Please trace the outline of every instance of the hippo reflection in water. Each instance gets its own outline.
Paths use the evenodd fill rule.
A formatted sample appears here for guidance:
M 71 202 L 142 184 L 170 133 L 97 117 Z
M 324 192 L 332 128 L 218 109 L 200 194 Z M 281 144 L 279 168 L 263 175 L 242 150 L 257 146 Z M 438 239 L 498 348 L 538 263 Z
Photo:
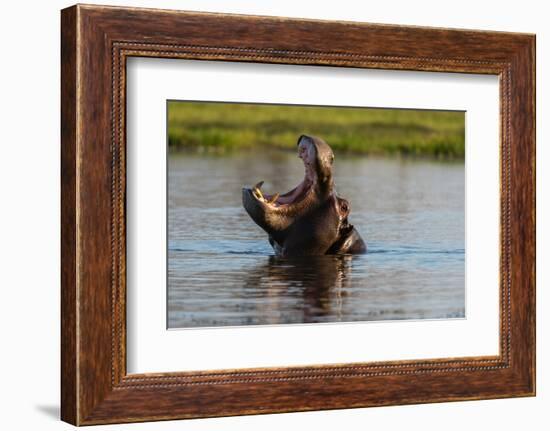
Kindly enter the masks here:
M 293 256 L 336 254 L 358 254 L 366 252 L 366 245 L 354 226 L 349 223 L 350 204 L 347 200 L 337 196 L 332 173 L 332 167 L 334 156 L 330 146 L 320 138 L 303 135 L 298 139 L 298 154 L 305 166 L 305 176 L 303 181 L 292 190 L 282 195 L 278 193 L 271 195 L 262 193 L 262 181 L 252 188 L 243 188 L 242 192 L 243 206 L 254 221 L 268 233 L 270 242 L 277 255 L 286 257 Z
M 282 258 L 277 256 L 268 256 L 263 259 L 259 258 L 257 266 L 247 271 L 244 287 L 250 290 L 252 295 L 256 295 L 257 289 L 265 289 L 265 301 L 255 301 L 249 306 L 255 311 L 247 310 L 256 317 L 249 324 L 268 324 L 315 323 L 341 321 L 349 310 L 349 303 L 352 284 L 351 272 L 353 264 L 354 256 L 350 255 L 324 255 Z

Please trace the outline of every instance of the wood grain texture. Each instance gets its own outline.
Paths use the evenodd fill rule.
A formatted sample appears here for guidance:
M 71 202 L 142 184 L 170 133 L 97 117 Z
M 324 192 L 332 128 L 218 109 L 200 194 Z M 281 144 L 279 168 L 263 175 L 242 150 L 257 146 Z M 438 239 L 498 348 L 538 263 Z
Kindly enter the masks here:
M 76 203 L 76 77 L 77 52 L 76 47 L 76 9 L 72 8 L 62 14 L 61 29 L 61 182 L 61 253 L 62 257 L 61 276 L 61 312 L 62 316 L 61 325 L 61 417 L 66 421 L 73 423 L 77 422 L 77 376 L 78 372 L 77 357 L 77 310 L 76 287 L 76 214 L 77 210 Z
M 76 425 L 198 417 L 311 410 L 534 395 L 535 388 L 535 208 L 534 75 L 535 39 L 533 35 L 230 15 L 78 5 L 62 12 L 62 419 Z M 495 357 L 442 358 L 429 360 L 256 369 L 126 375 L 125 325 L 126 271 L 125 250 L 126 58 L 138 56 L 210 60 L 495 74 L 500 76 L 501 132 L 501 211 L 500 354 Z

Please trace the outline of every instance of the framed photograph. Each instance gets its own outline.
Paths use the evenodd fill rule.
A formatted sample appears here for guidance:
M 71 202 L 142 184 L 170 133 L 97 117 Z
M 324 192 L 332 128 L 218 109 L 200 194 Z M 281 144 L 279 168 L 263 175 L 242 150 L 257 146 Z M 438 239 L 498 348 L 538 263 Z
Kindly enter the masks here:
M 63 421 L 83 425 L 529 396 L 535 395 L 535 35 L 524 34 L 81 5 L 61 11 L 62 133 L 62 352 L 61 413 Z

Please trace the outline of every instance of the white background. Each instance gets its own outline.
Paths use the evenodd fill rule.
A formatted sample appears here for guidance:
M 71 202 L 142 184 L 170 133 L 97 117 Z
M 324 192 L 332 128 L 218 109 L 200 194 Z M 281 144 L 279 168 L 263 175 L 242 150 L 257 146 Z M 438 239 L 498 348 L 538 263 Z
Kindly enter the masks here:
M 0 284 L 3 294 L 0 311 L 2 335 L 0 395 L 3 408 L 0 423 L 4 429 L 70 429 L 58 420 L 59 398 L 59 42 L 59 9 L 71 3 L 53 0 L 46 2 L 4 2 L 0 19 L 2 38 L 2 55 L 0 87 L 1 118 L 0 137 L 0 189 L 2 193 L 0 212 Z M 542 264 L 550 259 L 550 234 L 544 220 L 550 219 L 549 177 L 550 151 L 547 145 L 550 126 L 540 119 L 550 118 L 550 69 L 548 59 L 550 44 L 549 14 L 542 1 L 486 2 L 464 0 L 448 3 L 437 1 L 403 1 L 361 2 L 350 0 L 323 3 L 292 0 L 247 1 L 226 0 L 105 2 L 113 4 L 227 12 L 449 27 L 532 32 L 537 32 L 537 118 L 538 155 L 537 238 L 538 266 L 537 273 L 538 397 L 530 398 L 288 414 L 99 427 L 95 429 L 200 430 L 273 430 L 304 427 L 320 430 L 374 428 L 420 430 L 468 430 L 482 427 L 501 430 L 544 429 L 550 421 L 548 409 L 550 399 L 548 294 L 548 269 Z
M 246 64 L 165 59 L 135 58 L 128 62 L 128 117 L 127 172 L 128 176 L 127 221 L 128 373 L 340 363 L 470 356 L 498 355 L 499 259 L 499 132 L 499 84 L 497 76 L 448 73 L 366 70 L 345 68 Z M 157 192 L 166 188 L 166 99 L 284 103 L 342 106 L 394 107 L 428 109 L 453 109 L 466 111 L 466 286 L 466 319 L 448 319 L 390 322 L 360 322 L 336 324 L 248 326 L 237 328 L 200 328 L 166 331 L 166 194 Z M 196 83 L 209 82 L 208 87 Z

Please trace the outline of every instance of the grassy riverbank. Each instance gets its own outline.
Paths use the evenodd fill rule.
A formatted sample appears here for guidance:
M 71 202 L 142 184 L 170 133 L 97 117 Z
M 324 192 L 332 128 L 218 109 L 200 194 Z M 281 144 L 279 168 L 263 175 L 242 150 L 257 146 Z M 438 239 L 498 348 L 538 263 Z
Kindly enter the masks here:
M 168 137 L 171 150 L 186 150 L 218 153 L 246 149 L 276 148 L 294 150 L 297 139 L 301 134 L 309 134 L 321 137 L 337 152 L 376 155 L 406 155 L 445 158 L 463 158 L 465 150 L 464 137 L 464 112 L 458 112 L 384 109 L 308 107 L 276 105 L 176 102 L 170 101 L 168 105 Z

